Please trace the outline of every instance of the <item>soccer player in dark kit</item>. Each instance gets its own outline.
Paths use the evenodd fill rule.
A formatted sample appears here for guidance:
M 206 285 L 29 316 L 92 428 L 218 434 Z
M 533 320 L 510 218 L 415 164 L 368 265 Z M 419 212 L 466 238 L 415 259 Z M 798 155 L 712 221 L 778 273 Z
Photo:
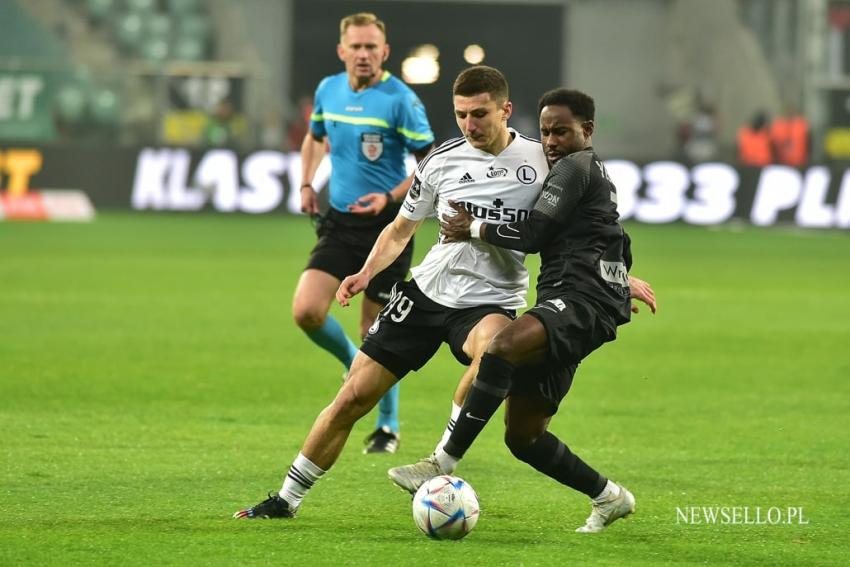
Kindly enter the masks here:
M 631 304 L 628 270 L 631 266 L 630 241 L 618 221 L 616 189 L 592 147 L 595 107 L 593 99 L 578 90 L 558 89 L 545 93 L 539 103 L 541 136 L 546 156 L 552 167 L 533 211 L 527 220 L 498 225 L 488 224 L 473 218 L 461 204 L 454 204 L 457 215 L 443 217 L 441 231 L 448 242 L 478 239 L 497 246 L 541 255 L 541 272 L 537 282 L 537 305 L 502 329 L 491 341 L 447 444 L 425 460 L 389 471 L 394 482 L 411 492 L 434 475 L 451 473 L 503 400 L 507 399 L 505 440 L 512 454 L 544 474 L 592 498 L 592 512 L 578 532 L 595 533 L 635 510 L 635 498 L 627 489 L 611 481 L 588 465 L 547 429 L 550 421 L 570 387 L 578 364 L 601 345 L 616 338 L 617 327 L 630 321 Z M 653 290 L 648 286 L 640 290 L 654 314 L 657 307 Z

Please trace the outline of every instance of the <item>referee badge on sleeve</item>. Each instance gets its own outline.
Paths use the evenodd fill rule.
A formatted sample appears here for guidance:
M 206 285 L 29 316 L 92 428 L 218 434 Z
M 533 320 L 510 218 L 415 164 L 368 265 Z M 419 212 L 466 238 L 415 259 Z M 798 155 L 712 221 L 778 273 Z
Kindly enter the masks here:
M 365 158 L 373 162 L 377 160 L 381 155 L 383 151 L 383 134 L 379 133 L 361 133 L 361 150 Z

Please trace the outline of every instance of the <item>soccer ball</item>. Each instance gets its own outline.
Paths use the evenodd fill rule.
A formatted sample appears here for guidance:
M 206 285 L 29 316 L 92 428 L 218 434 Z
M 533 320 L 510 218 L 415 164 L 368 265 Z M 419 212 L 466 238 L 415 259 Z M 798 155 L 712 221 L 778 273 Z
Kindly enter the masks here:
M 467 535 L 476 525 L 480 511 L 477 495 L 471 486 L 461 478 L 447 475 L 442 475 L 431 479 L 420 486 L 413 498 L 412 510 L 414 520 L 418 528 L 429 537 L 435 539 L 460 539 Z

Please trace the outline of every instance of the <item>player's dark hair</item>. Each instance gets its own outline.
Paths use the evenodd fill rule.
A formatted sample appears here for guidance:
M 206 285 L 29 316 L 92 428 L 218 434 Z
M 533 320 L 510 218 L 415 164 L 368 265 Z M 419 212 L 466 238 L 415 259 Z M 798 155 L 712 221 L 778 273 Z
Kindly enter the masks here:
M 543 94 L 540 99 L 538 105 L 538 116 L 545 106 L 555 105 L 568 107 L 573 115 L 584 120 L 594 120 L 595 112 L 595 106 L 594 99 L 588 95 L 578 90 L 562 88 L 558 88 L 549 91 Z
M 509 90 L 508 83 L 504 75 L 497 69 L 487 66 L 479 65 L 465 69 L 459 74 L 453 85 L 453 95 L 464 96 L 468 97 L 486 93 L 490 94 L 492 100 L 503 102 L 509 99 Z

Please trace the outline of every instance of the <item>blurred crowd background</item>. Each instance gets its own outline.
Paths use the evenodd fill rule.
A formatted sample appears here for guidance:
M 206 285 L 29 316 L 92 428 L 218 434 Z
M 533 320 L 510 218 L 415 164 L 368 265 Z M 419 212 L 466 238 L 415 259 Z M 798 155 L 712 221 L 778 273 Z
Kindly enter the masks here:
M 691 163 L 719 160 L 754 165 L 820 163 L 850 159 L 850 2 L 839 0 L 626 0 L 474 1 L 226 0 L 0 0 L 0 143 L 36 143 L 41 145 L 222 146 L 245 149 L 297 150 L 304 133 L 314 87 L 323 76 L 342 70 L 335 52 L 339 18 L 354 11 L 373 11 L 386 21 L 392 53 L 386 68 L 412 85 L 425 104 L 438 140 L 454 136 L 450 84 L 459 70 L 478 61 L 501 68 L 510 80 L 516 111 L 512 126 L 531 135 L 536 132 L 536 100 L 543 91 L 561 84 L 585 90 L 597 98 L 598 147 L 607 156 L 645 162 L 666 158 Z

